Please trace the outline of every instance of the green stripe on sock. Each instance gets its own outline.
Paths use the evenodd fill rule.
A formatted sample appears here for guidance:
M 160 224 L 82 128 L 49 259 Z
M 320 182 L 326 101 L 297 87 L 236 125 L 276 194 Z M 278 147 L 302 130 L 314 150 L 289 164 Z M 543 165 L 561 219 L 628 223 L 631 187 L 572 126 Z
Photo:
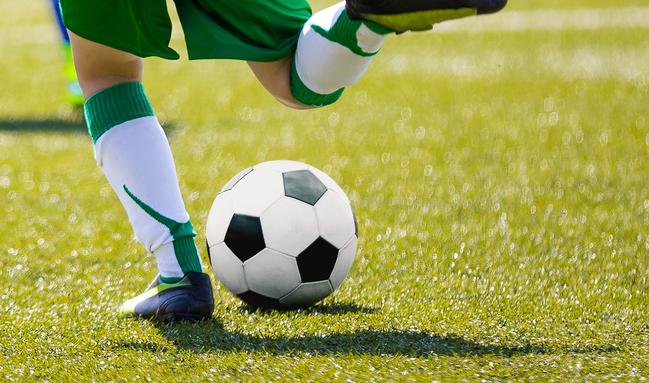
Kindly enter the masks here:
M 363 21 L 350 19 L 346 11 L 342 11 L 335 23 L 328 31 L 319 26 L 314 24 L 310 26 L 314 31 L 328 40 L 344 46 L 351 50 L 355 54 L 364 57 L 370 57 L 375 55 L 379 52 L 364 52 L 359 46 L 356 34 L 363 23 Z M 374 25 L 370 26 L 369 23 L 364 24 L 371 30 L 383 35 L 384 33 L 377 32 L 373 29 L 379 29 L 380 25 Z
M 196 246 L 194 240 L 196 233 L 190 220 L 183 223 L 176 221 L 161 214 L 141 200 L 130 191 L 126 185 L 123 185 L 123 189 L 132 200 L 150 216 L 158 222 L 167 227 L 174 240 L 173 241 L 174 252 L 179 265 L 184 274 L 190 271 L 202 272 L 202 267 Z
M 194 240 L 195 233 L 191 236 L 174 239 L 173 244 L 175 255 L 183 273 L 185 274 L 190 271 L 202 272 L 202 267 Z M 191 221 L 186 222 L 191 228 Z
M 140 82 L 126 82 L 105 89 L 90 97 L 86 102 L 84 106 L 84 112 L 89 131 L 94 143 L 107 131 L 113 127 L 120 124 L 133 119 L 150 116 L 154 116 L 154 112 L 147 98 L 142 85 Z
M 299 77 L 295 64 L 295 60 L 294 60 L 291 68 L 290 81 L 290 87 L 293 97 L 303 105 L 312 106 L 324 106 L 332 104 L 340 98 L 344 90 L 344 88 L 339 89 L 333 93 L 324 95 L 313 91 L 306 86 Z

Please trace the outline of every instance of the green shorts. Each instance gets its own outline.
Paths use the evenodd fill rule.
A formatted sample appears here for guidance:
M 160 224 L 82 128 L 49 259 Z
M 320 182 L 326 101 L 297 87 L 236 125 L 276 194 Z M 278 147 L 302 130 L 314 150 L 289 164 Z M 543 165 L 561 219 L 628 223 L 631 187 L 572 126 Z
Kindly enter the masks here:
M 312 13 L 307 0 L 174 0 L 185 36 L 189 59 L 234 59 L 256 61 L 275 61 L 287 56 L 295 50 L 300 31 Z M 61 0 L 61 8 L 66 27 L 75 34 L 89 40 L 143 57 L 156 56 L 168 59 L 179 59 L 178 53 L 169 47 L 172 27 L 165 0 Z

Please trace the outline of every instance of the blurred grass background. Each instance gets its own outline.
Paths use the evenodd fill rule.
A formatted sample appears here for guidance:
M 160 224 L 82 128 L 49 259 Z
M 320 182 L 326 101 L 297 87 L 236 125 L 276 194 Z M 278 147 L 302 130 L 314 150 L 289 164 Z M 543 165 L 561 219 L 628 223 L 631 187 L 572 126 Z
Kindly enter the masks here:
M 649 14 L 646 1 L 512 1 L 507 11 L 488 20 L 493 26 L 481 32 L 467 19 L 450 31 L 404 35 L 389 40 L 362 81 L 348 90 L 336 106 L 304 113 L 283 108 L 267 95 L 242 63 L 146 60 L 145 86 L 171 138 L 186 202 L 202 243 L 206 214 L 217 191 L 238 170 L 260 161 L 285 158 L 309 162 L 331 174 L 351 196 L 359 217 L 361 239 L 353 271 L 338 292 L 310 311 L 249 313 L 217 283 L 218 304 L 213 321 L 189 325 L 160 325 L 114 318 L 116 305 L 145 286 L 154 273 L 155 262 L 136 244 L 120 205 L 93 160 L 91 141 L 65 103 L 62 62 L 54 28 L 45 2 L 6 0 L 0 3 L 0 48 L 5 62 L 0 67 L 0 245 L 0 378 L 10 381 L 253 380 L 369 381 L 642 380 L 649 378 L 649 299 L 649 124 L 646 111 L 649 92 L 649 23 L 608 22 L 605 27 L 497 30 L 542 9 L 559 19 L 590 12 L 605 22 L 614 11 L 624 16 Z M 180 34 L 171 43 L 183 53 Z

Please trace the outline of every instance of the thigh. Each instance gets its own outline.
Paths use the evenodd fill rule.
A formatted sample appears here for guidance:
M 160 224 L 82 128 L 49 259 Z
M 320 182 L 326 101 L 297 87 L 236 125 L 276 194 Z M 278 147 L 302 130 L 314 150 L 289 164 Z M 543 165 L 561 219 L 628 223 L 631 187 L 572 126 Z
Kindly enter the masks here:
M 249 66 L 259 81 L 269 93 L 275 97 L 281 103 L 289 107 L 297 109 L 310 109 L 314 107 L 304 105 L 297 101 L 293 96 L 290 87 L 290 74 L 293 61 L 293 54 L 281 60 L 270 62 L 260 62 L 248 61 Z
M 142 59 L 130 53 L 126 52 L 100 44 L 81 37 L 70 31 L 70 36 L 75 66 L 80 84 L 86 99 L 98 92 L 106 88 L 120 83 L 132 81 L 141 81 L 142 75 Z

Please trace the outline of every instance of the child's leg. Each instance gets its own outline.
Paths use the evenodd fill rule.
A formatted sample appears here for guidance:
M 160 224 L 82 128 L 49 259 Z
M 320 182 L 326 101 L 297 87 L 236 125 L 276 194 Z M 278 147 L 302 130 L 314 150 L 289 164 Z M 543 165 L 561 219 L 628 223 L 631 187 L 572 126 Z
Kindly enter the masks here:
M 450 1 L 428 0 L 409 1 L 397 0 L 347 0 L 320 11 L 310 17 L 302 29 L 294 57 L 270 63 L 250 62 L 250 66 L 261 82 L 274 96 L 287 105 L 300 108 L 321 106 L 333 103 L 339 98 L 345 87 L 358 81 L 380 48 L 386 35 L 390 33 L 431 29 L 433 25 L 444 21 L 472 15 L 497 12 L 505 6 L 508 0 L 458 0 Z
M 201 285 L 209 284 L 209 278 L 203 274 L 200 260 L 194 241 L 195 233 L 186 211 L 180 191 L 173 159 L 167 139 L 156 118 L 141 85 L 142 60 L 134 55 L 101 45 L 71 34 L 75 62 L 82 88 L 87 99 L 85 110 L 86 119 L 94 144 L 96 159 L 124 207 L 137 238 L 149 252 L 155 255 L 160 273 L 160 281 L 168 285 L 183 282 L 186 287 L 188 277 L 193 285 L 197 277 Z M 129 301 L 123 309 L 124 313 L 147 316 L 162 315 L 159 311 L 162 299 L 159 295 L 148 294 Z M 195 302 L 180 301 L 174 295 L 174 302 L 184 307 L 171 309 L 192 313 Z M 207 307 L 200 308 L 211 313 L 211 287 Z M 166 311 L 163 315 L 174 315 Z
M 293 54 L 281 60 L 272 62 L 256 62 L 248 61 L 248 64 L 257 78 L 270 94 L 274 96 L 278 101 L 287 106 L 297 109 L 309 109 L 315 107 L 302 104 L 293 97 L 290 86 L 291 67 L 294 59 Z
M 261 83 L 276 97 L 286 105 L 299 108 L 323 106 L 333 103 L 341 96 L 343 89 L 359 80 L 379 50 L 385 38 L 391 31 L 374 23 L 350 19 L 345 10 L 345 3 L 341 2 L 318 12 L 311 17 L 304 26 L 299 38 L 295 56 L 280 61 L 269 63 L 250 62 L 249 64 Z

